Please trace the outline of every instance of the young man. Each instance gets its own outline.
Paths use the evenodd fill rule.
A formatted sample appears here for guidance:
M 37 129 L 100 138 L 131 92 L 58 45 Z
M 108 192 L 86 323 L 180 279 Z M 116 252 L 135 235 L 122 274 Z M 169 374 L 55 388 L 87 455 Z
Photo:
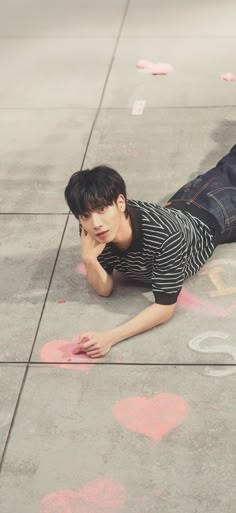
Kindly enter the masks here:
M 80 333 L 78 347 L 73 353 L 85 352 L 92 358 L 98 358 L 105 355 L 114 344 L 150 329 L 169 320 L 173 315 L 184 280 L 195 274 L 212 254 L 217 245 L 229 242 L 236 242 L 236 144 L 227 155 L 219 161 L 216 167 L 192 180 L 175 193 L 164 207 L 143 201 L 127 199 L 124 179 L 114 170 L 104 166 L 99 166 L 89 170 L 82 170 L 73 174 L 65 190 L 65 198 L 72 212 L 80 223 L 82 259 L 86 269 L 88 282 L 100 296 L 109 296 L 113 288 L 112 270 L 116 269 L 131 278 L 137 279 L 151 285 L 155 302 L 129 321 L 109 331 Z

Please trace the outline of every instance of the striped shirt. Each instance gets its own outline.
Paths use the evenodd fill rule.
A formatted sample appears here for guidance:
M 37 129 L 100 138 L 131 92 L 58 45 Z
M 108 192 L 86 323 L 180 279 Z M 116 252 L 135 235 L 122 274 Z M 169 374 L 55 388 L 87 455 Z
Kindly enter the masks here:
M 213 234 L 209 226 L 197 217 L 188 212 L 184 212 L 175 208 L 166 208 L 155 204 L 137 200 L 127 199 L 127 205 L 132 227 L 132 242 L 129 248 L 123 252 L 114 242 L 108 243 L 97 259 L 104 269 L 110 274 L 115 269 L 133 279 L 139 280 L 150 285 L 154 295 L 156 303 L 167 305 L 175 303 L 182 287 L 184 280 L 195 274 L 213 253 L 215 246 L 213 239 Z

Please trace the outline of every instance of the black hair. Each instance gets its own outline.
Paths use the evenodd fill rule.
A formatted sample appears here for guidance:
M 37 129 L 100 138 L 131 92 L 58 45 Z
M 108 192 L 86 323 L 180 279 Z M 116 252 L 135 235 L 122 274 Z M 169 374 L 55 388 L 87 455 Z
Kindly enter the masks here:
M 95 209 L 111 205 L 117 201 L 119 194 L 123 195 L 127 202 L 126 191 L 126 186 L 124 180 L 116 170 L 104 165 L 100 165 L 90 169 L 81 170 L 74 173 L 71 177 L 65 190 L 65 199 L 70 209 L 76 218 L 83 215 L 88 214 Z M 128 216 L 128 211 L 126 203 L 125 215 L 126 219 Z

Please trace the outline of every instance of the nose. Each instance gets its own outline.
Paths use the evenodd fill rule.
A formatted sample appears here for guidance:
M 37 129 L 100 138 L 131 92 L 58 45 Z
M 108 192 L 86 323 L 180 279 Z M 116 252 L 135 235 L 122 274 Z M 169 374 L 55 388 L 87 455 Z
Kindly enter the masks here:
M 97 229 L 102 227 L 102 224 L 99 214 L 95 213 L 92 213 L 91 219 L 92 217 L 92 222 L 93 228 Z

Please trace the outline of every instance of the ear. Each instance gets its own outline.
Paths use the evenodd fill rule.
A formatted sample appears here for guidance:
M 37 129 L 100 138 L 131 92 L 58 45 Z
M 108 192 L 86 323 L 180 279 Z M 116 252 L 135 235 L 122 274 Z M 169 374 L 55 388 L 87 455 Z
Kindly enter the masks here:
M 124 212 L 126 207 L 126 202 L 124 197 L 121 193 L 118 197 L 117 201 L 117 205 L 120 212 Z

